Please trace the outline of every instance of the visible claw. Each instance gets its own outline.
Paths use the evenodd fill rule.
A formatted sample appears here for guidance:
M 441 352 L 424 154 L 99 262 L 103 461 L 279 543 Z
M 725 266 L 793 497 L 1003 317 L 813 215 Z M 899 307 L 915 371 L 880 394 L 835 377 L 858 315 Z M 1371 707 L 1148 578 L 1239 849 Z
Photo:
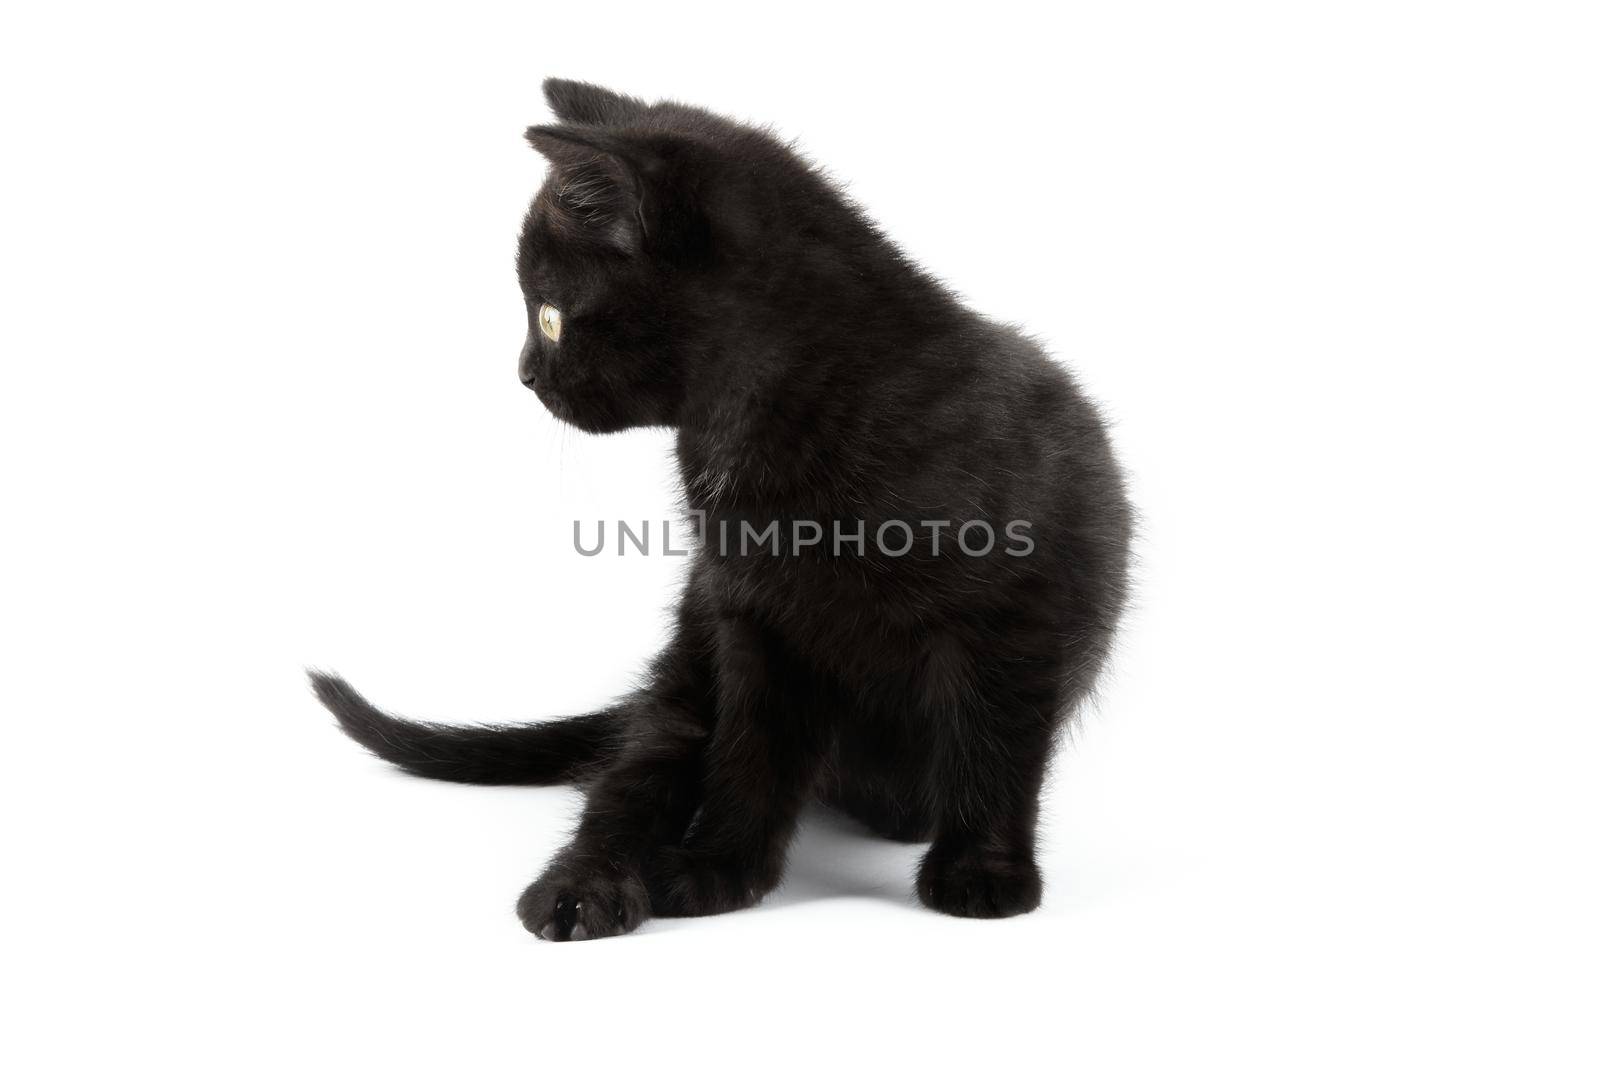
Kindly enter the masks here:
M 635 878 L 618 878 L 612 871 L 604 874 L 575 871 L 569 865 L 563 865 L 544 876 L 529 887 L 519 902 L 518 913 L 526 927 L 544 941 L 580 941 L 616 935 L 632 930 L 649 914 L 648 901 L 642 883 Z

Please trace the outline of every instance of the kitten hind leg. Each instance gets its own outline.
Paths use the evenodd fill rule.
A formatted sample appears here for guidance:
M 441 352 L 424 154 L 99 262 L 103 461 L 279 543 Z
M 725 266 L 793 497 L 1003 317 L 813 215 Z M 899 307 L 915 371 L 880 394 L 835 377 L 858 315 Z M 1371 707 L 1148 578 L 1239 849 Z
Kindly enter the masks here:
M 875 709 L 856 706 L 839 728 L 839 735 L 828 773 L 818 788 L 818 798 L 825 804 L 851 818 L 876 835 L 901 843 L 925 843 L 932 840 L 939 819 L 928 785 L 929 775 L 921 737 L 909 717 L 902 714 L 875 714 Z
M 954 799 L 918 869 L 917 896 L 929 908 L 959 917 L 1004 918 L 1034 910 L 1041 900 L 1042 882 L 1035 858 L 1035 829 L 1038 790 L 1043 774 L 1031 772 L 1013 775 L 998 775 L 981 784 L 973 783 L 961 788 L 963 796 Z
M 1006 657 L 1003 680 L 997 670 L 969 671 L 963 699 L 948 709 L 949 734 L 944 740 L 938 776 L 943 801 L 938 831 L 918 870 L 917 894 L 926 906 L 958 917 L 1001 918 L 1033 911 L 1041 900 L 1042 882 L 1035 857 L 1038 799 L 1064 702 L 1060 663 L 1046 657 L 1030 658 Z
M 719 626 L 717 663 L 717 720 L 705 753 L 701 805 L 682 845 L 657 851 L 645 873 L 653 913 L 664 916 L 697 916 L 721 913 L 755 904 L 781 880 L 788 846 L 821 760 L 825 729 L 817 720 L 826 704 L 811 673 L 787 654 L 776 637 L 748 619 L 724 619 Z
M 895 792 L 887 781 L 853 779 L 831 787 L 820 795 L 823 803 L 847 815 L 875 834 L 888 840 L 903 843 L 926 843 L 933 840 L 936 824 L 933 814 L 919 805 L 905 802 L 902 794 Z

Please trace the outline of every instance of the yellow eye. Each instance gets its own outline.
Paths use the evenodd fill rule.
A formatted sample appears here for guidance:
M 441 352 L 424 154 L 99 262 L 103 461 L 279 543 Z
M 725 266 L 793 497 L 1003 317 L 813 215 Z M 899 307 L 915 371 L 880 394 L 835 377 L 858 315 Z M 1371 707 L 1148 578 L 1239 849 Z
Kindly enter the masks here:
M 542 332 L 553 342 L 559 342 L 561 333 L 561 312 L 556 308 L 547 304 L 541 304 L 539 309 L 538 320 Z

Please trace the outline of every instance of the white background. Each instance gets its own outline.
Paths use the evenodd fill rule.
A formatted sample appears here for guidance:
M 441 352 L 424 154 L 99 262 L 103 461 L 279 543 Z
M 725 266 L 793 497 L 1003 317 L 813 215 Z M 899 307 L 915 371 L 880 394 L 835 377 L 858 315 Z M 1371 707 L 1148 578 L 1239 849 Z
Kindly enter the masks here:
M 1590 4 L 1448 3 L 799 6 L 517 5 L 11 6 L 0 34 L 3 503 L 4 937 L 6 1060 L 17 1063 L 421 1063 L 806 1062 L 925 1056 L 983 1063 L 1593 1063 L 1596 1052 L 1596 455 L 1599 42 Z M 571 520 L 671 515 L 670 436 L 587 437 L 556 424 L 514 376 L 525 320 L 510 265 L 520 216 L 543 171 L 520 131 L 547 118 L 537 86 L 550 73 L 703 104 L 796 136 L 906 248 L 989 315 L 1023 323 L 1074 368 L 1111 417 L 1143 519 L 1137 603 L 1099 702 L 1062 748 L 1047 803 L 1045 907 L 1002 924 L 949 920 L 912 903 L 914 848 L 874 842 L 821 815 L 806 825 L 786 888 L 756 910 L 572 946 L 535 942 L 510 909 L 570 825 L 574 793 L 439 785 L 392 774 L 338 734 L 304 687 L 302 665 L 336 667 L 391 711 L 436 719 L 516 720 L 581 712 L 625 688 L 658 643 L 681 561 L 575 555 Z

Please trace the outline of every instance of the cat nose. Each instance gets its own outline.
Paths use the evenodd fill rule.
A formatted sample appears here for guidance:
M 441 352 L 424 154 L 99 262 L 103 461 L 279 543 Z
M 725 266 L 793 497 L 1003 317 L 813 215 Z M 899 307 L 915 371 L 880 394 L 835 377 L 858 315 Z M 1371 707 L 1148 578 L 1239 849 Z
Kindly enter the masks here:
M 524 385 L 530 388 L 535 386 L 537 376 L 535 368 L 536 341 L 530 333 L 523 346 L 519 358 L 519 365 L 518 370 L 519 378 Z

